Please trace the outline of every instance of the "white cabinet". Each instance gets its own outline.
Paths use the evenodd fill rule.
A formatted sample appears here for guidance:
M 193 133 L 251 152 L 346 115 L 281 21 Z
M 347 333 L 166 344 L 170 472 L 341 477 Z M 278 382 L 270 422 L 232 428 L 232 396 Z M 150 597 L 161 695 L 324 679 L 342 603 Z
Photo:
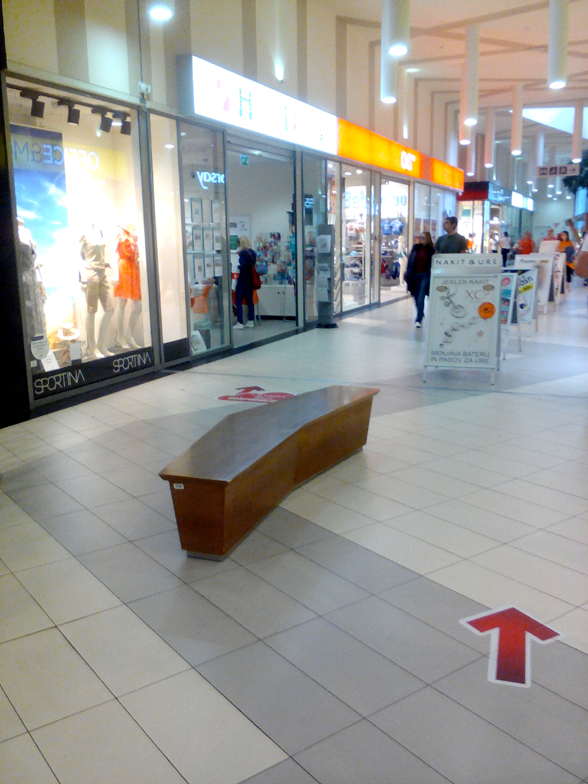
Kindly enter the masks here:
M 295 287 L 291 285 L 264 285 L 257 292 L 259 300 L 259 313 L 261 316 L 286 317 L 296 317 L 295 296 Z

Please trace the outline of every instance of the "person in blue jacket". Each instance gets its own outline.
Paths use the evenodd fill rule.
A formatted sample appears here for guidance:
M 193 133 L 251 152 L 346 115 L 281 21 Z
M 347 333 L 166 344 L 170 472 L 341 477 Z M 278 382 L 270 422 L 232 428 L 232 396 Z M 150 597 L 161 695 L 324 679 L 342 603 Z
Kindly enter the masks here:
M 408 290 L 414 299 L 417 308 L 416 327 L 421 328 L 424 317 L 425 298 L 429 293 L 432 257 L 435 251 L 431 235 L 428 231 L 424 231 L 418 237 L 409 255 L 407 268 L 404 277 Z

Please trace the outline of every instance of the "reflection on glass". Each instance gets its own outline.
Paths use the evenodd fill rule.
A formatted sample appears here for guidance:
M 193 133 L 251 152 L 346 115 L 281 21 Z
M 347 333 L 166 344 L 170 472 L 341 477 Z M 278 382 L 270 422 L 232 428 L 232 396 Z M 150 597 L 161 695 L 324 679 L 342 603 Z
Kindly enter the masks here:
M 44 116 L 31 116 L 31 98 L 20 94 L 25 84 L 10 80 L 8 86 L 11 139 L 19 233 L 18 249 L 22 279 L 25 337 L 33 375 L 110 357 L 151 345 L 148 302 L 136 112 L 114 105 L 108 106 L 112 124 L 103 123 L 86 100 L 77 104 L 76 124 L 68 122 L 70 104 L 75 105 L 77 96 L 43 88 Z M 104 367 L 115 373 L 113 361 Z
M 414 187 L 414 236 L 417 237 L 424 231 L 431 231 L 431 225 L 430 218 L 431 214 L 430 203 L 430 196 L 431 190 L 430 186 L 424 185 L 420 183 L 416 183 Z
M 342 214 L 343 232 L 343 311 L 352 309 L 368 303 L 369 289 L 369 271 L 366 248 L 370 207 L 370 172 L 343 165 L 341 181 L 343 192 L 342 198 L 343 206 Z
M 303 178 L 304 198 L 303 202 L 304 216 L 304 239 L 305 315 L 307 323 L 318 319 L 317 298 L 315 289 L 317 256 L 316 247 L 316 241 L 319 226 L 326 222 L 326 204 L 325 181 L 326 161 L 311 155 L 304 154 L 303 161 Z
M 327 161 L 327 219 L 329 224 L 335 226 L 334 270 L 333 293 L 333 312 L 336 314 L 341 312 L 342 304 L 342 291 L 343 265 L 341 251 L 341 173 L 341 165 L 337 162 Z
M 198 354 L 228 345 L 229 340 L 228 314 L 226 285 L 227 253 L 225 207 L 225 170 L 222 139 L 222 132 L 183 123 L 180 126 L 180 144 L 184 215 L 184 242 L 187 265 L 189 292 L 189 338 L 191 355 Z
M 383 180 L 381 191 L 381 217 L 380 278 L 380 301 L 389 301 L 393 298 L 397 288 L 403 281 L 403 274 L 406 268 L 407 258 L 408 211 L 409 189 L 408 185 L 390 180 Z

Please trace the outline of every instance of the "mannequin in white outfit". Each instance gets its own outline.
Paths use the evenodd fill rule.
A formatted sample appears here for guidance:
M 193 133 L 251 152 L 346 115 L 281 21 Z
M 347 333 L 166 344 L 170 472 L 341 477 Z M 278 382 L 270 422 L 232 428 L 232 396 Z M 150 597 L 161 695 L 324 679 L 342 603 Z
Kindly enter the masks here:
M 106 276 L 105 243 L 102 231 L 93 223 L 80 239 L 80 252 L 83 262 L 80 271 L 80 281 L 86 298 L 87 310 L 86 320 L 87 354 L 87 359 L 97 359 L 112 355 L 106 345 L 106 335 L 114 309 L 109 282 Z M 95 323 L 99 300 L 101 302 L 104 312 L 100 321 L 97 342 L 95 335 Z

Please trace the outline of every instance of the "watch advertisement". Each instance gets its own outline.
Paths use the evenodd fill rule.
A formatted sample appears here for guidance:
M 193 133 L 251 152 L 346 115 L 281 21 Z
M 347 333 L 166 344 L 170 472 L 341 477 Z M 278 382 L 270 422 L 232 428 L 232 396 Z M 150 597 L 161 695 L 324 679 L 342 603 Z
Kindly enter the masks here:
M 425 367 L 478 368 L 496 369 L 498 361 L 501 296 L 501 272 L 487 272 L 480 268 L 479 274 L 451 274 L 442 269 L 434 269 L 431 278 Z

